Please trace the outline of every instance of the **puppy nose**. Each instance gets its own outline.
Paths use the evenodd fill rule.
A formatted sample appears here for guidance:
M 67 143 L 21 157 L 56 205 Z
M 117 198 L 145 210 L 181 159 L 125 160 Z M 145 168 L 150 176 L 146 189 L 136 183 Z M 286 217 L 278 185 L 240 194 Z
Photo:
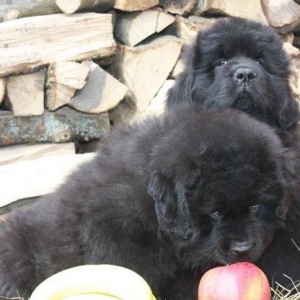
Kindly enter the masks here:
M 239 84 L 249 85 L 256 76 L 256 74 L 252 69 L 243 67 L 244 68 L 238 68 L 235 72 L 233 77 L 238 83 Z
M 231 248 L 231 252 L 238 256 L 248 255 L 252 248 L 252 243 L 251 243 L 248 241 L 241 241 L 243 242 L 238 241 L 233 243 L 232 242 Z

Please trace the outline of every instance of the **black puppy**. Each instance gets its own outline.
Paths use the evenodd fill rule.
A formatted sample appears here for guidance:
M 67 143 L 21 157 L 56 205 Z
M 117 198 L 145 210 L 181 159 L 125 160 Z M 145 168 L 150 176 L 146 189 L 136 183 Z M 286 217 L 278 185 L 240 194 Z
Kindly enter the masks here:
M 233 108 L 242 111 L 275 128 L 285 146 L 296 151 L 295 163 L 299 162 L 300 140 L 297 128 L 299 117 L 299 110 L 297 102 L 293 99 L 288 80 L 290 75 L 288 58 L 283 49 L 283 44 L 281 39 L 271 28 L 252 21 L 238 18 L 226 18 L 218 21 L 209 29 L 200 31 L 194 43 L 184 52 L 184 70 L 179 76 L 169 94 L 167 103 L 169 110 L 182 102 L 197 103 L 204 107 Z M 291 282 L 280 274 L 291 274 L 294 280 L 299 280 L 300 276 L 296 271 L 299 254 L 293 242 L 292 232 L 297 237 L 299 229 L 300 216 L 287 218 L 287 224 L 293 219 L 294 225 L 289 225 L 290 230 L 278 232 L 273 243 L 257 263 L 267 272 L 270 278 L 270 274 L 275 274 L 273 280 L 286 285 Z M 231 233 L 223 234 L 224 244 Z M 286 253 L 291 253 L 288 258 Z M 295 206 L 300 205 L 294 202 Z
M 280 38 L 271 28 L 252 21 L 238 18 L 227 18 L 217 22 L 209 29 L 200 31 L 194 43 L 186 52 L 184 58 L 184 69 L 176 81 L 175 86 L 171 89 L 167 103 L 169 108 L 177 103 L 188 102 L 198 102 L 207 107 L 221 107 L 225 108 L 232 107 L 243 111 L 276 128 L 287 129 L 299 121 L 299 111 L 297 102 L 293 98 L 288 84 L 289 70 L 288 58 L 282 48 L 283 44 Z
M 82 264 L 95 264 L 106 263 L 120 265 L 134 270 L 146 279 L 156 295 L 168 300 L 196 300 L 197 287 L 202 273 L 211 267 L 241 261 L 255 262 L 262 267 L 271 281 L 275 273 L 284 272 L 296 279 L 300 279 L 300 254 L 291 239 L 300 246 L 300 227 L 297 219 L 300 209 L 294 198 L 298 173 L 293 152 L 283 147 L 280 140 L 270 127 L 234 110 L 225 110 L 221 112 L 207 111 L 195 104 L 173 111 L 160 118 L 151 119 L 142 124 L 113 131 L 103 142 L 95 159 L 80 168 L 54 193 L 43 198 L 26 209 L 19 209 L 7 215 L 0 225 L 0 295 L 8 297 L 21 296 L 28 298 L 33 290 L 42 280 L 63 269 Z M 269 260 L 276 261 L 293 260 L 288 269 L 269 269 Z M 283 231 L 286 239 L 279 239 Z

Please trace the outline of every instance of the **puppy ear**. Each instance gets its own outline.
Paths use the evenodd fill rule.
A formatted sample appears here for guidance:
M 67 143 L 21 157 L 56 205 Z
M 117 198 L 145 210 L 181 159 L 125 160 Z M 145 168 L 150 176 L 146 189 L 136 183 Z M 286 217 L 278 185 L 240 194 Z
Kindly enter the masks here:
M 193 73 L 191 74 L 192 71 L 183 71 L 176 80 L 176 84 L 169 90 L 168 94 L 167 107 L 170 108 L 174 105 L 180 104 L 186 102 L 193 102 L 192 100 L 192 96 L 191 92 L 192 92 L 193 77 Z
M 168 94 L 167 107 L 170 108 L 175 104 L 180 104 L 186 102 L 192 102 L 192 88 L 194 77 L 194 70 L 193 59 L 195 55 L 196 47 L 192 46 L 183 46 L 182 54 L 180 58 L 184 63 L 184 68 L 182 72 L 177 76 L 175 85 L 169 90 Z
M 276 212 L 276 216 L 283 221 L 286 220 L 286 216 L 291 206 L 293 200 L 291 196 L 292 195 L 286 194 L 285 193 L 284 198 L 279 206 L 277 207 Z
M 282 179 L 283 185 L 285 189 L 285 193 L 281 204 L 276 211 L 276 215 L 280 218 L 284 220 L 291 206 L 293 201 L 299 196 L 300 191 L 299 184 L 300 180 L 299 176 L 300 171 L 298 167 L 300 164 L 296 155 L 291 149 L 286 149 L 283 156 L 282 167 L 281 166 Z
M 287 97 L 284 102 L 278 113 L 278 124 L 280 128 L 287 129 L 299 121 L 300 118 L 299 107 L 298 103 L 294 100 L 291 94 L 291 90 L 288 90 L 286 94 L 287 94 Z
M 155 209 L 157 217 L 158 222 L 163 231 L 176 237 L 177 238 L 188 239 L 192 235 L 193 231 L 193 226 L 189 210 L 188 205 L 183 188 L 176 188 L 173 182 L 169 180 L 162 175 L 155 171 L 151 174 L 150 181 L 148 187 L 148 194 L 154 199 L 155 203 Z

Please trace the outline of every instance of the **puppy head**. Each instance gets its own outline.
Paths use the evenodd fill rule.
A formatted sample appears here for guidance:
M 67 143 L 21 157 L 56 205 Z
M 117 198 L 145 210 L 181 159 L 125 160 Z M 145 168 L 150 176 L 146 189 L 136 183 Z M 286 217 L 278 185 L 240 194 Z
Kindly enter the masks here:
M 256 261 L 271 242 L 277 228 L 281 227 L 288 209 L 295 183 L 295 166 L 293 154 L 286 155 L 285 151 L 276 135 L 269 127 L 235 111 L 211 112 L 202 113 L 195 111 L 186 115 L 186 120 L 180 124 L 174 124 L 174 129 L 166 134 L 164 138 L 155 148 L 150 166 L 150 181 L 148 187 L 148 192 L 154 200 L 158 223 L 163 234 L 171 239 L 181 254 L 184 263 L 194 266 L 198 266 L 204 263 L 219 263 L 224 264 L 240 261 Z
M 289 71 L 287 57 L 282 48 L 282 42 L 279 37 L 271 28 L 258 23 L 237 18 L 227 19 L 216 22 L 210 29 L 199 32 L 194 44 L 185 53 L 185 67 L 169 95 L 168 105 L 184 101 L 199 102 L 208 107 L 231 107 L 241 110 L 274 127 L 286 129 L 298 121 L 299 117 L 298 106 L 296 102 L 292 97 L 288 81 Z

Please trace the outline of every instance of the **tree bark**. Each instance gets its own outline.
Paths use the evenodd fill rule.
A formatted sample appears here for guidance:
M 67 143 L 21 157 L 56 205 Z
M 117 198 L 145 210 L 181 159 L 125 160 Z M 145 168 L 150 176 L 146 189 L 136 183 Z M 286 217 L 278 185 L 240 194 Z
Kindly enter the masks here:
M 82 141 L 88 141 L 98 139 L 104 135 L 109 129 L 110 125 L 107 113 L 96 115 L 81 114 L 71 109 L 64 108 L 55 113 L 45 112 L 42 116 L 20 117 L 13 117 L 12 114 L 3 112 L 0 115 L 0 128 L 6 128 L 0 136 L 0 146 L 4 146 L 18 144 L 42 142 L 50 142 L 59 143 L 77 140 Z
M 55 0 L 42 0 L 44 1 L 36 0 L 17 0 L 3 1 L 0 6 L 0 22 L 11 20 L 19 18 L 35 16 L 40 15 L 45 15 L 57 13 L 60 13 L 61 11 L 57 5 L 56 6 Z

